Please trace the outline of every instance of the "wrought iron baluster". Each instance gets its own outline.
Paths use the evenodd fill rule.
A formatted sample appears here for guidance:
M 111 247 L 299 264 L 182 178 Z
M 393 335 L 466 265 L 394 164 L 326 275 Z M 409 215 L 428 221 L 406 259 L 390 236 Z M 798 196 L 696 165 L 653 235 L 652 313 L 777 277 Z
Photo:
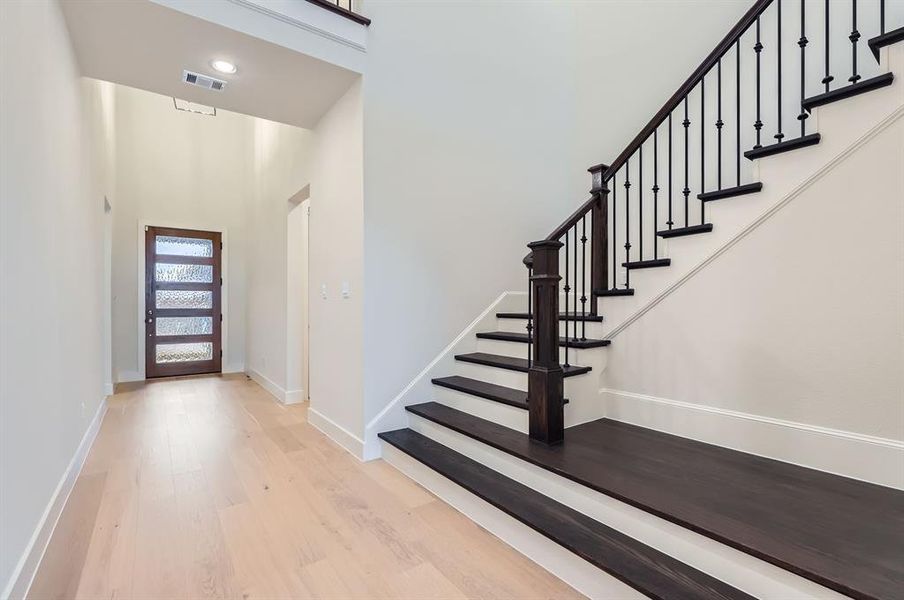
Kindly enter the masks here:
M 528 339 L 528 367 L 532 364 L 533 357 L 532 353 L 533 341 L 533 309 L 532 300 L 533 292 L 532 273 L 533 269 L 532 264 L 528 266 L 528 316 L 526 328 Z
M 701 117 L 700 121 L 701 145 L 700 170 L 700 184 L 699 189 L 700 193 L 705 192 L 705 166 L 706 162 L 705 147 L 705 75 L 701 77 L 700 86 L 701 96 L 701 107 L 700 111 Z M 700 200 L 701 225 L 705 222 L 705 203 Z
M 800 36 L 798 43 L 801 52 L 800 57 L 800 98 L 802 104 L 805 97 L 805 84 L 806 80 L 805 75 L 806 62 L 805 57 L 805 50 L 808 43 L 808 40 L 805 34 L 805 16 L 806 0 L 801 0 L 801 15 L 800 13 L 801 29 Z M 800 122 L 801 137 L 805 136 L 806 128 L 806 120 L 809 116 L 806 110 L 801 107 L 801 111 L 797 118 Z
M 573 245 L 574 243 L 574 275 L 573 300 L 574 312 L 577 313 L 578 295 L 577 297 L 578 289 L 578 230 L 577 223 L 575 223 L 574 228 Z M 573 322 L 573 336 L 572 340 L 577 340 L 578 337 L 577 332 L 578 325 L 577 314 L 575 314 L 575 319 Z M 566 338 L 568 335 L 567 326 L 569 321 L 566 321 Z
M 565 241 L 564 245 L 565 255 L 565 283 L 563 288 L 565 297 L 565 342 L 564 346 L 565 350 L 564 365 L 566 367 L 570 366 L 569 361 L 568 323 L 569 303 L 570 282 L 569 279 L 569 229 L 565 234 Z M 556 315 L 556 319 L 558 319 L 558 315 Z
M 741 186 L 741 84 L 740 65 L 741 49 L 739 37 L 735 44 L 736 60 L 736 185 Z
M 688 96 L 684 97 L 684 119 L 682 123 L 684 130 L 684 186 L 682 193 L 684 196 L 684 207 L 685 227 L 689 226 L 688 217 L 688 200 L 690 192 L 689 185 L 689 144 L 688 140 L 690 121 L 688 117 Z
M 717 129 L 717 189 L 722 190 L 722 128 L 724 124 L 722 120 L 722 85 L 721 62 L 721 57 L 717 63 L 717 120 L 715 124 Z
M 582 315 L 587 316 L 586 303 L 587 299 L 586 292 L 586 244 L 587 240 L 586 231 L 586 213 L 582 218 L 581 255 L 582 259 L 581 274 L 581 295 Z M 581 340 L 586 340 L 586 320 L 583 320 L 581 324 Z
M 825 0 L 824 22 L 825 32 L 825 47 L 824 51 L 825 61 L 825 75 L 821 82 L 825 85 L 825 92 L 830 91 L 830 83 L 835 79 L 830 73 L 830 0 Z
M 626 265 L 630 263 L 630 250 L 632 246 L 630 242 L 630 195 L 629 191 L 631 186 L 630 179 L 630 158 L 625 161 L 625 180 L 624 184 L 625 192 L 625 215 L 626 225 L 625 227 L 626 241 L 624 246 L 625 250 L 625 261 Z M 630 289 L 630 268 L 626 267 L 625 275 L 626 277 L 626 289 Z
M 654 179 L 654 183 L 652 188 L 653 196 L 653 233 L 654 259 L 658 259 L 658 237 L 657 233 L 658 225 L 658 194 L 659 190 L 658 181 L 658 125 L 653 134 L 653 149 L 654 155 L 653 159 Z
M 618 288 L 617 277 L 617 228 L 617 183 L 616 179 L 617 173 L 613 173 L 611 190 L 612 196 L 612 285 L 612 289 L 615 290 Z
M 668 118 L 668 200 L 668 219 L 667 224 L 670 231 L 673 227 L 673 187 L 672 164 L 672 114 L 670 111 Z
M 852 44 L 852 76 L 848 79 L 852 84 L 856 84 L 862 77 L 858 74 L 857 59 L 857 44 L 861 36 L 861 35 L 857 27 L 857 0 L 852 0 L 852 31 L 849 38 Z
M 756 20 L 756 42 L 754 46 L 754 50 L 756 54 L 756 119 L 754 126 L 756 133 L 756 142 L 753 148 L 761 148 L 761 130 L 763 126 L 761 119 L 761 53 L 763 49 L 763 44 L 761 43 L 760 28 L 760 17 L 758 16 Z
M 885 24 L 885 0 L 880 0 L 880 35 L 884 34 L 886 25 Z
M 639 212 L 638 225 L 639 231 L 638 260 L 643 260 L 644 256 L 643 247 L 644 236 L 643 219 L 643 144 L 639 148 L 638 187 L 638 198 Z
M 777 109 L 777 133 L 773 137 L 780 143 L 784 137 L 782 130 L 782 35 L 781 31 L 782 13 L 782 4 L 781 0 L 776 0 L 777 4 L 777 92 L 778 96 Z

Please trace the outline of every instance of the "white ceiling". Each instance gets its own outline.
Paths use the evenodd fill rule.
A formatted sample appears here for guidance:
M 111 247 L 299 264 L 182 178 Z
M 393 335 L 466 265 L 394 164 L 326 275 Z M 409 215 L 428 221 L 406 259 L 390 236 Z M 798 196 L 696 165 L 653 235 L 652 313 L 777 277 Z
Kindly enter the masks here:
M 62 6 L 83 75 L 301 127 L 312 128 L 329 107 L 346 91 L 358 74 L 312 57 L 145 0 L 62 0 Z M 228 81 L 224 92 L 214 92 L 183 83 L 181 79 L 184 68 Z M 216 58 L 228 60 L 238 65 L 238 72 L 232 75 L 219 74 L 210 67 L 210 61 Z

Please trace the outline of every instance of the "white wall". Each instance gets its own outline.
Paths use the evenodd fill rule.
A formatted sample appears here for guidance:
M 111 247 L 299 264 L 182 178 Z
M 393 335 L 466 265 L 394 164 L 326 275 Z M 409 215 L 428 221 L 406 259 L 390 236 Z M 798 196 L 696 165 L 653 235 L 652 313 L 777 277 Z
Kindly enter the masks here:
M 57 514 L 52 503 L 82 440 L 102 404 L 104 394 L 103 251 L 104 184 L 103 151 L 99 149 L 110 105 L 101 85 L 81 79 L 57 2 L 35 0 L 31 2 L 1 2 L 0 10 L 0 244 L 0 490 L 0 595 L 5 596 L 48 510 L 48 528 Z M 38 538 L 34 547 L 39 554 L 43 538 Z M 25 565 L 26 579 L 35 565 Z
M 365 78 L 365 352 L 365 417 L 369 422 L 439 351 L 502 291 L 526 289 L 526 271 L 521 264 L 528 242 L 543 238 L 588 196 L 588 166 L 614 157 L 747 8 L 745 2 L 669 2 L 536 3 L 474 2 L 366 2 L 365 13 L 372 18 Z
M 276 394 L 286 401 L 286 394 L 292 393 L 290 400 L 299 400 L 300 390 L 298 381 L 289 382 L 287 349 L 290 310 L 295 317 L 297 308 L 288 305 L 289 260 L 288 233 L 289 212 L 296 206 L 291 200 L 310 182 L 310 163 L 314 140 L 311 131 L 260 119 L 254 119 L 253 193 L 247 198 L 248 261 L 247 266 L 247 369 L 276 388 Z M 292 266 L 297 270 L 300 265 L 293 261 Z
M 315 127 L 316 144 L 312 169 L 309 230 L 310 338 L 310 419 L 317 425 L 357 453 L 363 431 L 363 348 L 364 264 L 363 251 L 364 219 L 362 157 L 362 99 L 360 83 L 355 83 Z M 344 280 L 349 283 L 350 296 L 342 299 L 340 292 Z M 326 286 L 326 299 L 321 296 L 321 285 Z
M 602 386 L 606 388 L 900 441 L 904 440 L 904 232 L 900 226 L 904 220 L 904 179 L 900 167 L 904 162 L 904 121 L 899 117 L 896 124 L 878 135 L 723 254 L 616 337 L 607 351 L 608 359 Z

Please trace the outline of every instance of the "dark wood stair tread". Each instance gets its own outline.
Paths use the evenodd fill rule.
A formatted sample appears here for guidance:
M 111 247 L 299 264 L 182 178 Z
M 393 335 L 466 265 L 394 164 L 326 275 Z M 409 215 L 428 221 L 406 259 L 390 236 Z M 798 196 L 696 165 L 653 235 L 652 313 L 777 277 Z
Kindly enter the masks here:
M 730 188 L 726 188 L 703 193 L 697 195 L 698 199 L 705 202 L 733 197 L 760 192 L 763 186 L 761 182 L 746 184 Z
M 904 27 L 900 27 L 870 39 L 868 45 L 874 56 L 877 61 L 880 59 L 880 48 L 900 42 L 904 41 Z
M 804 99 L 801 104 L 803 108 L 809 112 L 816 107 L 827 104 L 891 85 L 895 76 L 891 73 L 886 73 L 881 75 L 860 81 L 814 96 Z
M 668 599 L 677 598 L 748 599 L 752 597 L 720 581 L 521 484 L 409 428 L 378 434 L 381 439 L 534 530 L 623 582 L 652 598 Z
M 511 388 L 460 376 L 450 376 L 431 380 L 433 384 L 486 399 L 496 401 L 517 408 L 528 410 L 527 391 Z M 568 399 L 564 399 L 564 404 L 569 403 Z
M 482 332 L 475 334 L 479 338 L 528 344 L 529 339 L 527 333 L 497 331 L 493 332 Z M 606 346 L 610 344 L 610 340 L 570 338 L 559 337 L 559 346 L 564 347 L 567 341 L 569 347 L 581 349 L 594 348 Z
M 630 288 L 616 288 L 618 289 L 613 289 L 593 290 L 593 294 L 598 297 L 609 297 L 632 296 L 634 295 L 634 289 Z
M 680 237 L 712 232 L 713 224 L 708 223 L 706 224 L 694 225 L 685 227 L 668 229 L 656 232 L 659 237 L 666 238 Z
M 600 322 L 604 320 L 602 315 L 593 315 L 589 313 L 561 312 L 559 315 L 559 320 L 577 321 Z M 495 314 L 497 318 L 510 319 L 518 319 L 527 320 L 530 315 L 526 312 L 500 312 Z
M 670 258 L 663 258 L 661 259 L 651 259 L 638 261 L 624 262 L 623 261 L 622 266 L 630 269 L 642 269 L 649 268 L 666 267 L 670 266 Z
M 900 561 L 904 537 L 904 492 L 611 420 L 605 418 L 566 429 L 564 444 L 551 447 L 531 441 L 525 434 L 435 403 L 407 406 L 409 411 L 571 480 L 731 546 L 854 598 L 900 599 L 904 583 L 904 561 Z
M 818 144 L 820 140 L 820 134 L 816 133 L 800 137 L 745 151 L 744 156 L 749 159 L 753 160 L 764 157 Z
M 457 355 L 456 354 L 455 359 L 460 361 L 522 372 L 528 372 L 529 366 L 527 359 L 479 352 Z M 564 376 L 568 377 L 583 374 L 591 371 L 591 367 L 575 366 L 576 365 L 563 366 Z

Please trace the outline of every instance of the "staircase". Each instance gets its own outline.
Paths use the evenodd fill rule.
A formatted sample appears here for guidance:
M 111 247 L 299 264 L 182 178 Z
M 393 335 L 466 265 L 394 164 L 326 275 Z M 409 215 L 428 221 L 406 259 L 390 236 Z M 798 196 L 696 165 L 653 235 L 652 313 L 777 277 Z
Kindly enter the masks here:
M 713 211 L 712 206 L 739 201 L 753 207 L 762 190 L 794 184 L 794 171 L 807 169 L 805 153 L 839 133 L 818 119 L 820 108 L 883 93 L 904 103 L 903 82 L 896 81 L 893 69 L 904 69 L 904 27 L 890 28 L 904 17 L 887 9 L 884 2 L 758 0 L 611 165 L 593 166 L 591 197 L 546 239 L 529 244 L 527 307 L 496 313 L 497 329 L 476 332 L 476 351 L 455 354 L 455 372 L 432 379 L 436 401 L 407 405 L 409 427 L 379 434 L 386 460 L 586 595 L 601 598 L 904 598 L 904 492 L 605 418 L 591 375 L 623 326 L 608 329 L 600 308 L 623 317 L 637 312 L 676 277 L 672 258 L 681 251 L 706 255 L 706 241 L 695 247 L 682 241 L 718 236 L 720 214 L 736 229 L 754 214 Z M 834 40 L 833 19 L 844 19 L 851 31 L 840 41 Z M 782 179 L 780 169 L 758 167 L 766 157 L 792 174 Z M 841 76 L 838 55 L 843 51 L 850 76 Z M 769 130 L 763 122 L 768 115 L 777 115 Z

